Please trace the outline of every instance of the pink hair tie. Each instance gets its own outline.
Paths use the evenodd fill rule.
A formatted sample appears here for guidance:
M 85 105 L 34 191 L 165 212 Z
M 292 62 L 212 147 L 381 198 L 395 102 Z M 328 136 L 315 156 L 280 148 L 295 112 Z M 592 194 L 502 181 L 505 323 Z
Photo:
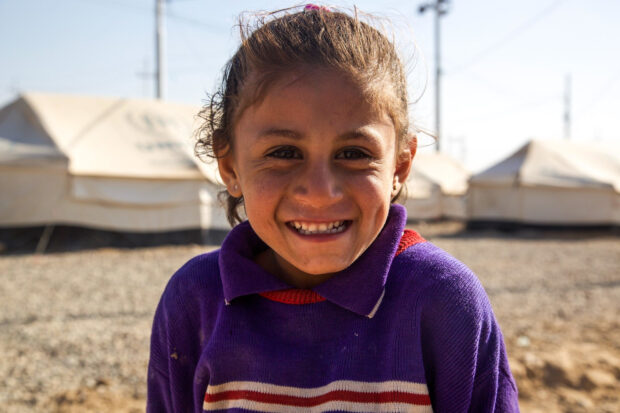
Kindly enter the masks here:
M 329 12 L 331 11 L 328 7 L 324 6 L 321 6 L 313 4 L 308 4 L 304 7 L 304 11 L 313 11 L 315 10 L 320 11 Z

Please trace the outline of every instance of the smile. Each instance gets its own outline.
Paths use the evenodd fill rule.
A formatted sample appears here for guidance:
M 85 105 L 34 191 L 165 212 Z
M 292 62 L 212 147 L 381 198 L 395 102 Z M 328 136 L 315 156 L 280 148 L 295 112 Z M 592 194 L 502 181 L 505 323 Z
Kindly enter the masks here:
M 338 221 L 318 223 L 312 223 L 300 221 L 292 221 L 287 224 L 293 228 L 299 233 L 303 235 L 328 234 L 332 234 L 339 233 L 345 230 L 349 221 Z

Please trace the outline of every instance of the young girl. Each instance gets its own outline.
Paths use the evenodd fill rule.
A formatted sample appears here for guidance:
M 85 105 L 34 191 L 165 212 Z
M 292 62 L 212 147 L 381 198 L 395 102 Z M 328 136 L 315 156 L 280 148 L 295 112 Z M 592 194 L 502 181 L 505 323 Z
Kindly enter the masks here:
M 227 192 L 228 216 L 234 226 L 219 250 L 193 258 L 174 275 L 162 296 L 154 320 L 148 376 L 148 412 L 256 411 L 275 412 L 311 411 L 388 412 L 518 412 L 516 386 L 509 369 L 502 336 L 483 288 L 468 268 L 406 227 L 405 208 L 393 204 L 405 182 L 417 147 L 408 122 L 405 73 L 392 43 L 378 30 L 354 16 L 311 5 L 299 10 L 280 11 L 247 34 L 226 68 L 222 92 L 210 103 L 197 149 L 216 157 Z M 243 205 L 247 221 L 242 222 L 238 210 Z

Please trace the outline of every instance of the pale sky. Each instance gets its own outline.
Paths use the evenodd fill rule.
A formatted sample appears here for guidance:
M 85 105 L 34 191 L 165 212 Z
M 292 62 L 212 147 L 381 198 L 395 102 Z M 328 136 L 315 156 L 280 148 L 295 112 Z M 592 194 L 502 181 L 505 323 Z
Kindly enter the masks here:
M 570 76 L 571 139 L 586 142 L 620 142 L 620 0 L 495 0 L 451 0 L 449 13 L 442 18 L 442 150 L 461 161 L 474 172 L 502 159 L 530 139 L 564 139 L 565 81 Z M 154 95 L 154 0 L 0 0 L 0 106 L 7 104 L 22 92 L 45 92 L 149 98 Z M 241 11 L 274 10 L 296 4 L 288 1 L 242 1 L 168 0 L 166 17 L 168 82 L 167 95 L 169 100 L 199 105 L 218 83 L 222 68 L 235 49 L 239 39 L 233 27 Z M 404 53 L 408 58 L 410 96 L 418 99 L 411 109 L 412 121 L 431 130 L 434 126 L 434 46 L 432 13 L 418 14 L 418 6 L 425 1 L 363 1 L 337 3 L 391 19 Z M 412 57 L 413 44 L 419 47 Z

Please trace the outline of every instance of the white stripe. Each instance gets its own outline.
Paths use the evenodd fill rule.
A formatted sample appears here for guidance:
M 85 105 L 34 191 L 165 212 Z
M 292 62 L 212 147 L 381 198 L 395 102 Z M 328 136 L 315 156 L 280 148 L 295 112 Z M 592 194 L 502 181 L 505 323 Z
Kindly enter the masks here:
M 299 397 L 315 397 L 337 390 L 351 391 L 369 393 L 375 393 L 391 391 L 403 392 L 424 395 L 428 394 L 427 384 L 414 382 L 400 381 L 370 382 L 344 380 L 339 380 L 320 387 L 310 388 L 306 388 L 276 385 L 267 383 L 247 381 L 237 381 L 224 383 L 207 387 L 207 394 L 214 394 L 226 391 L 253 391 L 270 394 L 276 394 Z
M 214 410 L 239 409 L 243 409 L 253 411 L 275 413 L 289 413 L 294 410 L 297 413 L 315 413 L 329 411 L 358 412 L 392 412 L 399 413 L 403 412 L 420 413 L 433 413 L 432 406 L 426 405 L 422 406 L 405 403 L 366 403 L 335 401 L 330 401 L 314 407 L 304 407 L 276 404 L 267 403 L 245 400 L 227 400 L 213 403 L 204 403 L 203 410 L 208 411 Z
M 377 311 L 384 297 L 385 291 L 385 289 L 384 289 L 379 299 L 372 310 L 370 314 L 367 315 L 368 318 L 373 318 Z

